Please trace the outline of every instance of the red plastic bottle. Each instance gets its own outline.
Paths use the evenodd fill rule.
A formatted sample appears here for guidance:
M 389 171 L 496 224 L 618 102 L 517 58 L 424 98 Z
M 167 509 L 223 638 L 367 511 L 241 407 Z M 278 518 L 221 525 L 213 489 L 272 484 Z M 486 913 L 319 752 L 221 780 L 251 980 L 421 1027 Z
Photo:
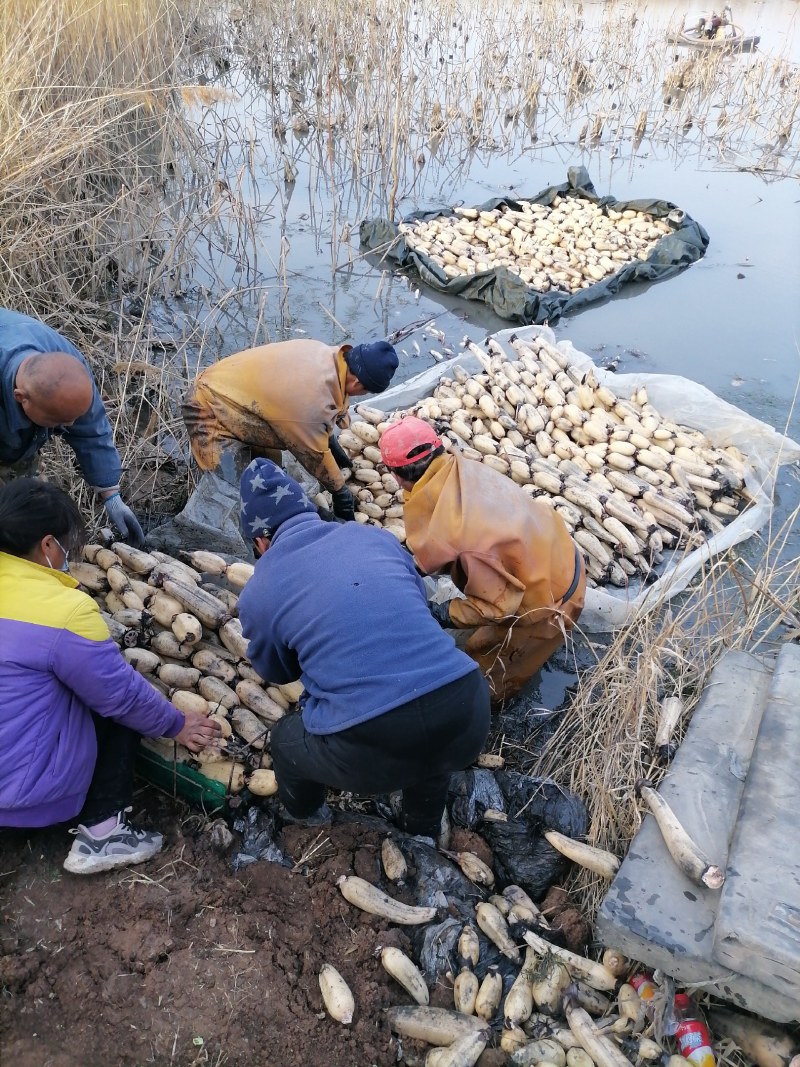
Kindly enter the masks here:
M 656 995 L 657 989 L 651 974 L 641 972 L 630 977 L 629 983 L 637 992 L 647 1011 L 652 1009 L 652 1005 L 648 1003 Z
M 675 994 L 673 1012 L 675 1029 L 674 1033 L 682 1056 L 698 1067 L 715 1067 L 715 1059 L 710 1031 L 701 1017 L 699 1012 L 692 1004 L 690 997 L 684 993 Z

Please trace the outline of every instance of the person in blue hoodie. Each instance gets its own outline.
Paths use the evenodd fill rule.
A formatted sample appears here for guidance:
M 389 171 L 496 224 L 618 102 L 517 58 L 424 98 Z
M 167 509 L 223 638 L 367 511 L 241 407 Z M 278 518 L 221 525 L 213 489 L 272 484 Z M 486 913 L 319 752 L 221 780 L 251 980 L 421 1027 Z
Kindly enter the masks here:
M 74 453 L 85 479 L 101 499 L 111 522 L 116 526 L 122 538 L 138 548 L 144 544 L 144 535 L 136 516 L 120 495 L 121 464 L 105 409 L 87 362 L 77 348 L 43 322 L 7 309 L 0 308 L 0 486 L 15 477 L 36 475 L 38 468 L 38 453 L 54 433 L 61 434 Z
M 256 459 L 245 469 L 240 482 L 242 528 L 259 557 L 254 574 L 239 598 L 239 613 L 252 665 L 267 682 L 281 684 L 301 679 L 305 688 L 300 712 L 281 719 L 272 730 L 271 751 L 280 799 L 290 817 L 318 822 L 328 788 L 365 795 L 403 791 L 401 827 L 410 834 L 437 838 L 452 772 L 467 768 L 481 752 L 490 726 L 489 687 L 473 660 L 460 651 L 429 613 L 424 586 L 410 555 L 390 533 L 369 526 L 323 522 L 298 483 L 267 459 Z

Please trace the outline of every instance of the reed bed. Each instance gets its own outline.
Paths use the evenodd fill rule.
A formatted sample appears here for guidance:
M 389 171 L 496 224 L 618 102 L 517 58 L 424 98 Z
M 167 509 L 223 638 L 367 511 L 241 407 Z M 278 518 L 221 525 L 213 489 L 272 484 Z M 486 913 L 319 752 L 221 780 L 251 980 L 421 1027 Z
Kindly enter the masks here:
M 174 401 L 195 369 L 210 331 L 195 324 L 201 314 L 225 305 L 233 271 L 246 283 L 251 276 L 253 207 L 243 212 L 234 193 L 218 177 L 226 165 L 224 136 L 202 137 L 196 114 L 220 94 L 203 86 L 193 86 L 194 47 L 208 55 L 208 42 L 191 0 L 59 0 L 7 0 L 0 8 L 0 304 L 43 318 L 80 347 L 90 361 L 107 403 L 124 465 L 131 472 L 126 491 L 156 512 L 175 510 L 187 488 L 186 444 Z M 67 450 L 54 443 L 45 464 L 48 474 L 92 507 Z
M 750 547 L 746 557 L 731 554 L 711 562 L 686 594 L 635 618 L 630 625 L 615 635 L 592 668 L 580 673 L 576 693 L 531 773 L 550 776 L 585 799 L 589 812 L 588 841 L 621 857 L 640 826 L 643 814 L 633 794 L 636 781 L 644 776 L 658 783 L 667 771 L 655 759 L 654 744 L 660 700 L 675 695 L 684 702 L 684 714 L 675 736 L 681 739 L 712 668 L 726 649 L 744 649 L 755 654 L 773 655 L 781 641 L 800 637 L 800 560 L 786 546 L 800 515 L 799 508 L 777 529 L 770 529 Z M 591 922 L 608 886 L 586 870 L 575 868 L 568 881 Z
M 189 478 L 175 400 L 201 360 L 229 350 L 229 324 L 240 338 L 245 324 L 260 341 L 292 333 L 298 285 L 292 275 L 287 227 L 298 210 L 291 198 L 307 185 L 306 215 L 319 260 L 328 257 L 332 276 L 357 264 L 352 228 L 367 213 L 398 215 L 423 201 L 455 200 L 466 177 L 497 158 L 513 162 L 548 145 L 574 163 L 576 150 L 633 156 L 637 146 L 678 154 L 715 150 L 718 166 L 757 166 L 765 176 L 796 173 L 800 139 L 795 119 L 800 73 L 782 56 L 678 58 L 646 18 L 616 5 L 567 17 L 555 0 L 519 8 L 504 0 L 448 0 L 432 9 L 410 0 L 332 0 L 323 6 L 300 0 L 201 5 L 198 0 L 95 0 L 6 0 L 0 17 L 0 303 L 43 317 L 77 343 L 90 359 L 107 395 L 123 458 L 156 515 L 179 503 Z M 168 475 L 179 470 L 180 493 L 149 493 L 159 464 Z M 68 463 L 58 476 L 77 492 Z
M 490 158 L 515 160 L 544 146 L 566 146 L 565 158 L 574 161 L 576 148 L 628 156 L 640 147 L 669 149 L 679 156 L 696 154 L 714 165 L 759 170 L 765 177 L 797 174 L 800 135 L 796 119 L 800 72 L 784 55 L 733 56 L 720 53 L 689 55 L 665 44 L 665 27 L 626 7 L 611 5 L 584 18 L 581 10 L 568 16 L 555 0 L 522 7 L 498 0 L 471 5 L 455 0 L 436 5 L 332 0 L 326 7 L 300 0 L 278 7 L 273 0 L 253 0 L 232 9 L 233 19 L 220 21 L 220 32 L 229 42 L 234 83 L 259 104 L 251 116 L 269 145 L 264 164 L 277 186 L 293 183 L 303 169 L 319 206 L 318 221 L 331 231 L 336 247 L 348 222 L 370 212 L 395 216 L 422 199 L 455 198 L 465 176 Z
M 0 9 L 0 292 L 3 303 L 38 314 L 57 314 L 64 327 L 91 329 L 98 316 L 98 305 L 106 301 L 110 283 L 125 287 L 125 231 L 133 229 L 135 216 L 144 232 L 156 194 L 172 162 L 168 99 L 180 34 L 172 9 L 161 0 L 144 0 L 119 6 L 110 0 L 72 0 L 54 5 L 36 0 L 9 0 Z

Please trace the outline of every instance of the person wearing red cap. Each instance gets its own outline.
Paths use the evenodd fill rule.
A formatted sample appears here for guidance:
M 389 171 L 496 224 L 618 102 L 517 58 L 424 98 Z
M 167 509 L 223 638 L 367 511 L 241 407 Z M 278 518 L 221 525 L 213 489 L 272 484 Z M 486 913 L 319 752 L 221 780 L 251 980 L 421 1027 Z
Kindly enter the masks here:
M 305 339 L 264 345 L 231 355 L 202 371 L 188 391 L 183 404 L 183 414 L 195 460 L 202 471 L 215 471 L 228 483 L 238 486 L 239 476 L 254 457 L 266 456 L 278 463 L 283 449 L 293 454 L 310 475 L 332 494 L 334 516 L 348 520 L 354 519 L 354 502 L 340 469 L 351 465 L 349 458 L 336 441 L 333 428 L 347 426 L 350 397 L 382 392 L 388 387 L 399 362 L 395 349 L 385 341 L 359 345 L 329 346 L 320 341 Z
M 433 426 L 410 415 L 385 431 L 380 442 L 381 457 L 406 491 L 404 513 L 407 543 L 423 573 L 432 574 L 446 570 L 464 596 L 431 608 L 441 625 L 472 630 L 465 647 L 489 680 L 494 703 L 511 698 L 562 644 L 579 617 L 584 601 L 586 582 L 584 563 L 561 517 L 546 504 L 531 497 L 507 477 L 483 464 L 446 451 Z

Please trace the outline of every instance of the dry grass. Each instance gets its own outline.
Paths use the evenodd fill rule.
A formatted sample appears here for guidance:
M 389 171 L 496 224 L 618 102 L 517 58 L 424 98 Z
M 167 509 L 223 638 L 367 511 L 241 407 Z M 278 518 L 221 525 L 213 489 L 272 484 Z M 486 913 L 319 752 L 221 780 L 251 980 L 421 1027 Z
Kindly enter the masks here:
M 37 0 L 7 0 L 0 8 L 0 304 L 42 318 L 78 345 L 90 360 L 107 404 L 128 477 L 126 492 L 154 514 L 175 511 L 187 489 L 186 442 L 175 404 L 202 353 L 206 332 L 196 330 L 189 316 L 164 312 L 168 301 L 185 300 L 206 307 L 209 290 L 223 303 L 231 286 L 218 273 L 232 260 L 248 275 L 241 234 L 247 220 L 230 196 L 218 192 L 221 139 L 201 138 L 192 109 L 206 106 L 212 89 L 176 89 L 192 75 L 191 42 L 203 43 L 193 0 Z M 75 472 L 70 453 L 56 442 L 50 449 L 43 468 L 92 510 L 93 503 Z M 154 309 L 162 326 L 150 326 Z
M 184 34 L 176 7 L 165 0 L 139 0 L 122 5 L 110 0 L 67 0 L 54 5 L 44 0 L 7 0 L 0 8 L 0 304 L 43 318 L 81 347 L 91 362 L 119 433 L 117 439 L 126 462 L 139 468 L 130 449 L 152 448 L 152 440 L 141 441 L 145 412 L 167 410 L 150 389 L 132 389 L 134 410 L 130 412 L 116 370 L 128 325 L 120 312 L 138 295 L 136 281 L 143 268 L 159 274 L 159 254 L 150 238 L 181 141 L 190 135 L 172 101 L 172 89 Z M 56 441 L 44 466 L 48 474 L 71 490 L 90 511 L 87 489 L 75 476 L 70 454 Z M 138 348 L 136 336 L 124 342 L 130 353 Z
M 111 0 L 71 0 L 54 5 L 43 0 L 8 0 L 0 9 L 0 295 L 5 304 L 36 314 L 55 317 L 68 330 L 89 330 L 101 324 L 110 286 L 125 288 L 133 238 L 141 240 L 170 167 L 174 165 L 175 114 L 169 103 L 175 62 L 180 52 L 180 26 L 174 6 L 162 0 L 146 0 L 120 5 Z
M 762 542 L 763 555 L 752 565 L 736 554 L 713 561 L 686 595 L 635 619 L 630 626 L 616 635 L 595 667 L 580 676 L 576 696 L 548 744 L 534 773 L 550 776 L 582 797 L 589 806 L 589 842 L 622 857 L 641 823 L 642 813 L 634 797 L 634 783 L 643 776 L 658 782 L 666 772 L 655 760 L 654 741 L 660 700 L 667 696 L 679 696 L 686 708 L 675 738 L 682 737 L 710 672 L 722 653 L 732 647 L 769 655 L 779 642 L 800 633 L 800 559 L 787 548 L 787 540 L 796 528 L 800 511 L 794 512 L 779 530 L 768 530 Z M 588 871 L 576 869 L 569 883 L 592 920 L 608 886 Z
M 780 56 L 675 58 L 657 30 L 622 7 L 595 8 L 568 18 L 554 0 L 512 10 L 507 0 L 486 0 L 478 6 L 450 0 L 439 6 L 330 0 L 323 6 L 304 0 L 247 0 L 242 5 L 175 0 L 8 0 L 0 8 L 0 303 L 40 316 L 81 346 L 102 382 L 133 494 L 156 515 L 175 510 L 189 485 L 186 445 L 175 402 L 205 352 L 231 351 L 226 325 L 250 302 L 261 341 L 273 323 L 281 337 L 292 329 L 286 224 L 296 185 L 308 181 L 308 226 L 333 272 L 353 266 L 352 224 L 367 213 L 404 213 L 417 197 L 451 199 L 466 174 L 493 158 L 515 159 L 543 145 L 564 146 L 564 161 L 574 161 L 576 139 L 609 152 L 644 141 L 652 154 L 699 152 L 716 145 L 719 163 L 784 174 L 796 171 L 800 126 L 795 120 L 800 72 Z M 75 493 L 84 491 L 57 449 L 58 478 Z M 269 242 L 257 223 L 274 215 L 281 237 Z

